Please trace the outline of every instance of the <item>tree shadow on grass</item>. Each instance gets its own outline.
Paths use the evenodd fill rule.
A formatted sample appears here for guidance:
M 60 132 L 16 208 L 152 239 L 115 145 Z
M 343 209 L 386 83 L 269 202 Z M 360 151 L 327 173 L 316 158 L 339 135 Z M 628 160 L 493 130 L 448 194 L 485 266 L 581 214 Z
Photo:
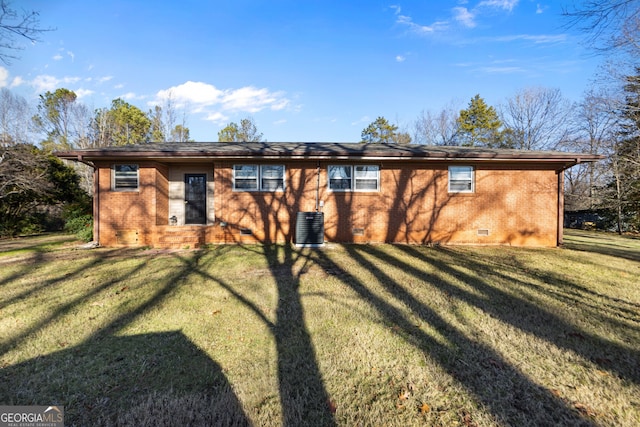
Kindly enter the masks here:
M 377 281 L 391 294 L 396 301 L 390 301 L 376 294 L 368 284 L 357 278 L 331 260 L 323 251 L 316 251 L 317 262 L 327 271 L 331 271 L 373 307 L 388 322 L 395 326 L 391 329 L 413 346 L 431 357 L 493 416 L 500 425 L 594 425 L 590 420 L 568 407 L 567 403 L 547 389 L 533 382 L 527 375 L 511 364 L 492 348 L 470 337 L 446 320 L 436 311 L 415 298 L 402 284 L 398 283 L 380 268 L 380 262 L 390 263 L 421 280 L 433 281 L 435 278 L 414 267 L 371 246 L 349 245 L 346 249 L 353 260 L 376 277 Z M 401 309 L 397 308 L 397 301 L 407 307 L 413 316 L 430 325 L 446 338 L 449 344 L 444 344 L 424 331 Z M 439 283 L 434 286 L 443 286 L 455 291 L 455 286 L 438 278 Z M 376 261 L 369 259 L 372 254 Z
M 294 265 L 300 260 L 303 265 L 298 268 L 301 272 L 306 270 L 305 265 L 313 262 L 288 245 L 264 244 L 258 247 L 244 246 L 249 251 L 257 250 L 264 255 L 276 285 L 278 298 L 275 321 L 268 319 L 260 308 L 244 297 L 230 284 L 220 277 L 215 277 L 208 272 L 206 264 L 196 264 L 192 271 L 206 280 L 210 280 L 228 291 L 232 296 L 249 309 L 269 328 L 276 344 L 279 394 L 284 426 L 333 426 L 335 422 L 331 409 L 329 396 L 326 390 L 309 331 L 307 330 L 299 288 L 300 284 L 299 274 L 294 274 Z
M 251 424 L 220 367 L 179 331 L 128 336 L 118 336 L 119 332 L 141 315 L 162 303 L 196 267 L 202 254 L 198 253 L 188 257 L 175 256 L 182 264 L 182 268 L 174 268 L 160 282 L 144 285 L 153 287 L 152 294 L 144 300 L 133 302 L 134 306 L 76 346 L 14 365 L 4 367 L 0 372 L 0 403 L 14 405 L 53 404 L 65 406 L 66 425 L 120 425 L 143 426 L 170 425 L 215 425 L 242 426 Z M 115 273 L 109 281 L 93 287 L 64 304 L 2 345 L 0 352 L 4 352 L 31 336 L 104 290 L 122 285 L 130 275 L 143 274 L 147 260 L 130 269 Z M 73 275 L 80 275 L 80 270 L 74 271 Z
M 626 237 L 604 233 L 590 232 L 572 230 L 569 232 L 565 232 L 563 247 L 574 250 L 584 252 L 598 253 L 604 255 L 627 259 L 633 261 L 640 261 L 640 241 L 638 238 Z
M 3 404 L 14 405 L 63 405 L 65 409 L 65 425 L 159 426 L 164 425 L 188 425 L 245 426 L 250 424 L 239 402 L 219 365 L 197 347 L 180 330 L 129 336 L 103 335 L 86 341 L 79 345 L 2 369 L 0 373 L 0 397 Z
M 639 352 L 621 346 L 611 341 L 598 336 L 569 323 L 558 315 L 547 310 L 543 306 L 513 295 L 490 283 L 491 278 L 513 281 L 536 292 L 541 291 L 531 283 L 506 276 L 494 268 L 468 257 L 462 258 L 450 248 L 439 248 L 440 253 L 444 253 L 450 258 L 451 263 L 444 262 L 441 257 L 427 257 L 424 252 L 409 246 L 401 246 L 397 248 L 419 261 L 429 263 L 443 273 L 453 275 L 474 288 L 478 293 L 469 292 L 453 284 L 371 248 L 362 248 L 369 253 L 406 271 L 425 281 L 436 282 L 442 290 L 461 300 L 481 309 L 500 320 L 517 328 L 547 341 L 560 348 L 570 350 L 595 363 L 604 371 L 609 371 L 621 378 L 640 384 L 640 367 L 637 363 L 640 358 Z M 546 283 L 558 289 L 580 289 L 577 285 L 565 279 L 545 274 L 540 276 Z M 477 273 L 472 276 L 454 268 L 455 264 Z M 504 311 L 503 307 L 518 308 Z M 611 363 L 614 358 L 617 362 Z

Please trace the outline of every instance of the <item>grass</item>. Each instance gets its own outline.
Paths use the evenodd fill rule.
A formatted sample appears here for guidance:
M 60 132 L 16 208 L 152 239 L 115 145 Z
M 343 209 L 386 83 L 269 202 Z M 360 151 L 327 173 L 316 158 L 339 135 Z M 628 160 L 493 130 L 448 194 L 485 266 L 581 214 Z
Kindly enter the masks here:
M 213 246 L 203 250 L 106 249 L 74 250 L 68 236 L 57 235 L 0 242 L 0 405 L 64 405 L 66 425 L 365 425 L 429 425 L 458 426 L 531 425 L 596 425 L 637 426 L 640 417 L 640 240 L 605 234 L 570 231 L 562 249 L 531 249 L 500 247 L 430 247 L 393 245 L 329 245 L 321 250 L 276 246 Z

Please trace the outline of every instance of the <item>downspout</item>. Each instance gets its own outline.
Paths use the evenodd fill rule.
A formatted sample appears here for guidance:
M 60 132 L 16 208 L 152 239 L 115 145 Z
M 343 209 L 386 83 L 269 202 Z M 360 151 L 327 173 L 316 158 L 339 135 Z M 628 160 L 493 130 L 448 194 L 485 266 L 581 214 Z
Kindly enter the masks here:
M 99 245 L 100 229 L 99 213 L 100 211 L 99 207 L 100 203 L 99 191 L 100 187 L 99 182 L 99 170 L 93 162 L 84 160 L 82 155 L 80 153 L 77 157 L 77 162 L 82 163 L 92 168 L 94 172 L 93 187 L 93 241 Z
M 319 210 L 319 196 L 320 176 L 320 163 L 321 162 L 317 161 L 317 179 L 316 184 L 315 203 L 315 211 L 318 212 Z
M 100 241 L 100 172 L 98 168 L 94 164 L 90 164 L 86 162 L 83 162 L 93 167 L 94 173 L 94 191 L 93 214 L 93 241 L 97 243 L 99 247 Z M 81 156 L 78 156 L 78 161 L 82 162 L 82 161 Z
M 564 215 L 564 173 L 565 169 L 561 169 L 558 173 L 558 182 L 557 219 L 557 246 L 562 246 L 563 244 Z

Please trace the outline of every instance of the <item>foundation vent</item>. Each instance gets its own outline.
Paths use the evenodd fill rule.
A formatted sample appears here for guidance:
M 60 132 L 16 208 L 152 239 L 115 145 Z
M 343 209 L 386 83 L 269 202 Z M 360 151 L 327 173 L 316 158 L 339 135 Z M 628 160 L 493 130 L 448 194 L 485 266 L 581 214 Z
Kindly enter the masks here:
M 477 231 L 477 235 L 480 236 L 489 236 L 489 229 L 478 229 Z

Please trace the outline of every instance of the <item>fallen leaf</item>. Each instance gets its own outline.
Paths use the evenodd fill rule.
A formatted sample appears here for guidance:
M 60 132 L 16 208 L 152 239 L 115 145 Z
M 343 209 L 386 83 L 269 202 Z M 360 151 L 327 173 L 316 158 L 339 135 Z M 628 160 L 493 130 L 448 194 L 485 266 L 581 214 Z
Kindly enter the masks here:
M 477 427 L 477 424 L 474 423 L 470 414 L 465 410 L 463 410 L 461 414 L 462 416 L 462 420 L 465 426 L 468 427 Z
M 398 397 L 401 401 L 407 400 L 410 396 L 410 392 L 409 391 L 405 391 L 401 393 L 400 394 Z
M 575 409 L 583 415 L 585 415 L 589 417 L 595 417 L 598 415 L 596 411 L 589 407 L 585 405 L 578 402 L 577 401 L 574 405 Z
M 332 414 L 335 414 L 337 409 L 336 403 L 333 401 L 329 399 L 328 402 L 329 409 Z
M 426 413 L 430 412 L 431 408 L 430 407 L 427 403 L 423 403 L 420 407 L 420 411 L 422 414 L 426 414 Z
M 221 312 L 221 310 L 215 310 L 212 312 L 212 316 L 213 314 L 214 316 L 220 314 Z

